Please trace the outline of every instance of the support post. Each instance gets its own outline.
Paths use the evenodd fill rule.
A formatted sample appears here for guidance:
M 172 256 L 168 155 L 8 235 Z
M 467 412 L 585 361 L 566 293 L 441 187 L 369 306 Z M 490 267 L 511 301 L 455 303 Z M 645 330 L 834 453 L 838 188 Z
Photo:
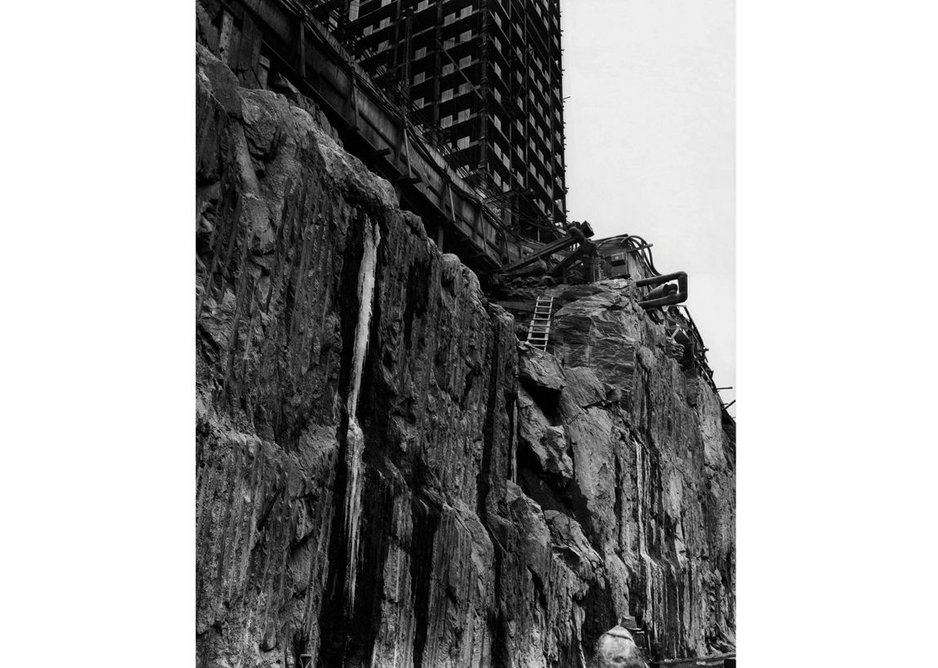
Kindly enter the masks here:
M 304 17 L 301 15 L 299 19 L 299 71 L 301 78 L 306 79 L 306 30 Z

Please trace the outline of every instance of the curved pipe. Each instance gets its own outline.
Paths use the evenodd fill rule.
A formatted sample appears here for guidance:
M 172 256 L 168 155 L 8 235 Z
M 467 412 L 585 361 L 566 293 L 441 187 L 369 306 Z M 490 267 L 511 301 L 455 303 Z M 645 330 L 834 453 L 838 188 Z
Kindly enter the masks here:
M 542 258 L 546 258 L 577 243 L 582 246 L 594 233 L 587 220 L 580 223 L 573 222 L 568 228 L 565 236 L 550 243 L 542 245 L 530 254 L 512 263 L 505 265 L 501 268 L 501 273 L 510 274 L 517 271 Z
M 643 300 L 638 302 L 641 307 L 647 309 L 668 305 L 678 304 L 687 300 L 688 294 L 688 278 L 686 272 L 677 272 L 669 274 L 662 275 L 636 281 L 635 287 L 660 286 L 677 279 L 678 284 L 677 291 L 658 298 L 657 294 L 664 294 L 666 289 L 661 291 L 655 290 L 645 296 Z

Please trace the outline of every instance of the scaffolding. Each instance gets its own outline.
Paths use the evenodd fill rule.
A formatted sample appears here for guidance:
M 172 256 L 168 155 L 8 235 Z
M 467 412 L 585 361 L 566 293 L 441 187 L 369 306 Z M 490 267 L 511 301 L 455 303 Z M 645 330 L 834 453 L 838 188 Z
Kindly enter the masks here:
M 559 0 L 445 0 L 437 3 L 424 0 L 307 0 L 303 3 L 317 20 L 325 24 L 362 65 L 386 95 L 401 108 L 409 123 L 477 188 L 498 211 L 507 226 L 538 242 L 557 238 L 567 217 L 564 166 L 564 139 Z

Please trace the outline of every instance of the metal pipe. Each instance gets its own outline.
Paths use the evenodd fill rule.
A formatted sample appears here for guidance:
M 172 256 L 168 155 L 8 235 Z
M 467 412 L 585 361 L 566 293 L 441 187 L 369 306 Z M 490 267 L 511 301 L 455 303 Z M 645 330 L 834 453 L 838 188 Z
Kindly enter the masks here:
M 590 255 L 595 249 L 595 244 L 588 240 L 583 239 L 577 249 L 554 267 L 550 272 L 551 275 L 556 276 L 563 275 L 569 269 L 582 260 Z
M 658 291 L 653 291 L 644 297 L 638 304 L 643 308 L 648 309 L 668 305 L 681 303 L 687 300 L 688 293 L 687 284 L 687 276 L 686 272 L 676 272 L 670 274 L 662 275 L 636 281 L 634 286 L 638 287 L 655 286 L 662 285 L 674 280 L 678 281 L 677 291 L 663 296 L 650 298 Z
M 678 288 L 672 283 L 666 283 L 648 292 L 644 297 L 644 301 L 654 300 L 671 295 L 677 292 Z
M 532 253 L 502 268 L 501 273 L 508 274 L 517 271 L 542 258 L 547 258 L 553 254 L 577 243 L 582 244 L 586 241 L 587 237 L 592 236 L 593 232 L 587 221 L 581 223 L 573 223 L 569 226 L 567 235 L 559 239 L 538 248 Z

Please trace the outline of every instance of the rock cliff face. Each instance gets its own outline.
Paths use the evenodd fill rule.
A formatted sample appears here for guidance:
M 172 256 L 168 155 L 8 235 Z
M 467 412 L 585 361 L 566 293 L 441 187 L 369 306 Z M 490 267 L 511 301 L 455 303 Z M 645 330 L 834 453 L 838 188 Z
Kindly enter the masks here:
M 400 210 L 394 189 L 343 150 L 316 109 L 267 90 L 244 90 L 226 66 L 200 46 L 197 67 L 197 649 L 199 666 L 585 666 L 597 639 L 622 617 L 635 616 L 646 626 L 658 654 L 674 656 L 712 651 L 734 636 L 734 444 L 721 427 L 719 401 L 700 379 L 685 376 L 665 352 L 664 331 L 636 306 L 624 283 L 558 287 L 553 347 L 547 354 L 518 343 L 514 317 L 482 293 L 475 275 L 427 238 L 419 218 Z

